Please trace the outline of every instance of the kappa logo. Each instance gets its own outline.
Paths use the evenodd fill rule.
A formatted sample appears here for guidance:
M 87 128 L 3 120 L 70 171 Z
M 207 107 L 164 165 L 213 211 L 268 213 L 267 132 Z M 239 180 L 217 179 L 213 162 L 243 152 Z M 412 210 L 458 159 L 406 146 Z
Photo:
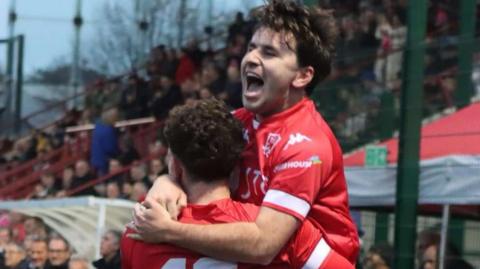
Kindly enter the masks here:
M 265 156 L 269 156 L 271 153 L 273 149 L 278 143 L 281 139 L 281 137 L 279 134 L 275 133 L 269 133 L 267 137 L 266 141 L 262 148 Z
M 284 147 L 283 150 L 285 150 L 290 146 L 292 146 L 296 144 L 301 143 L 305 141 L 310 141 L 312 140 L 308 137 L 300 133 L 292 134 L 291 134 L 287 143 Z
M 309 168 L 313 166 L 314 165 L 318 165 L 322 163 L 318 156 L 315 155 L 304 161 L 291 161 L 279 164 L 280 165 L 275 166 L 273 172 L 276 173 L 283 170 L 287 169 L 304 168 Z

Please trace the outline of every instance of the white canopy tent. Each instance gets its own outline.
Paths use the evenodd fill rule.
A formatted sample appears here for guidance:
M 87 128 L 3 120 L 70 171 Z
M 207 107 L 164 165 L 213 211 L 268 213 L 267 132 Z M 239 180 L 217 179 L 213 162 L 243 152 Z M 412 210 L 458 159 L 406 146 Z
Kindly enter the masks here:
M 77 253 L 90 259 L 99 258 L 101 237 L 104 231 L 111 229 L 123 231 L 125 224 L 131 220 L 131 214 L 134 203 L 130 201 L 117 199 L 109 199 L 90 197 L 80 197 L 76 198 L 70 198 L 43 200 L 0 201 L 0 209 L 10 210 L 31 216 L 37 216 L 43 219 L 46 224 L 53 230 L 57 232 L 66 239 Z
M 456 205 L 480 205 L 480 102 L 476 102 L 467 107 L 456 112 L 423 125 L 421 132 L 420 153 L 419 198 L 419 204 Z M 398 157 L 398 138 L 393 138 L 375 145 L 385 147 L 387 152 L 387 165 L 382 167 L 365 167 L 365 148 L 344 157 L 345 171 L 349 191 L 350 205 L 355 206 L 395 206 L 397 155 Z M 480 209 L 476 213 L 480 214 Z
M 440 260 L 444 261 L 447 230 L 451 205 L 468 205 L 468 214 L 480 218 L 480 102 L 476 102 L 454 113 L 423 125 L 421 130 L 420 153 L 420 168 L 418 201 L 419 205 L 443 205 L 440 253 Z M 385 148 L 387 153 L 387 165 L 380 167 L 365 167 L 366 152 L 365 148 L 344 157 L 345 171 L 349 192 L 350 205 L 355 207 L 384 206 L 394 206 L 396 194 L 396 180 L 398 148 L 398 138 L 393 138 L 376 145 Z

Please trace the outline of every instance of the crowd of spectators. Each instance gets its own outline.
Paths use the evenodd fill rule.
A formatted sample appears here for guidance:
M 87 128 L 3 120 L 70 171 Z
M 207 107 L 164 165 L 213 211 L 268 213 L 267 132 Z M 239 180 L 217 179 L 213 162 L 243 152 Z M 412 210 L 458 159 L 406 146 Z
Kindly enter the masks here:
M 72 242 L 66 240 L 54 231 L 50 231 L 41 218 L 22 215 L 14 212 L 0 212 L 0 269 L 27 269 L 31 268 L 46 269 L 85 269 L 89 268 L 108 269 L 120 269 L 120 258 L 119 245 L 121 232 L 113 230 L 108 230 L 103 233 L 100 246 L 100 259 L 90 262 L 86 258 L 79 255 L 72 246 Z M 438 268 L 440 241 L 440 235 L 438 225 L 424 230 L 419 233 L 416 248 L 416 269 L 431 269 Z M 392 246 L 386 242 L 373 244 L 359 259 L 357 269 L 392 269 L 395 253 Z M 444 269 L 473 269 L 474 267 L 462 258 L 456 245 L 447 240 L 446 245 Z
M 337 48 L 337 57 L 332 75 L 313 95 L 324 116 L 332 126 L 343 147 L 344 151 L 348 151 L 373 140 L 389 138 L 392 132 L 384 133 L 385 123 L 392 122 L 391 130 L 398 128 L 399 116 L 400 94 L 402 87 L 402 59 L 405 46 L 407 29 L 406 25 L 407 1 L 375 0 L 352 1 L 345 0 L 341 1 L 319 1 L 334 9 L 339 20 L 340 32 Z M 442 0 L 440 1 L 429 1 L 427 22 L 424 90 L 423 116 L 426 117 L 449 107 L 455 106 L 454 92 L 456 88 L 456 79 L 458 72 L 455 68 L 457 64 L 459 39 L 459 1 Z M 478 57 L 474 59 L 474 74 L 480 72 Z
M 50 231 L 48 227 L 41 218 L 23 215 L 13 212 L 8 213 L 4 212 L 0 212 L 0 269 L 88 269 L 92 268 L 101 269 L 120 269 L 120 257 L 119 244 L 121 235 L 119 231 L 109 230 L 103 234 L 100 246 L 100 252 L 101 258 L 92 262 L 86 258 L 75 252 L 71 242 L 69 242 L 64 238 L 54 231 Z
M 438 227 L 432 227 L 421 231 L 418 236 L 416 247 L 416 268 L 421 269 L 432 269 L 439 268 L 439 253 L 441 237 Z M 365 269 L 389 269 L 394 268 L 393 261 L 394 263 L 395 253 L 393 247 L 388 243 L 384 242 L 373 245 L 369 248 L 358 267 Z M 446 245 L 444 265 L 444 269 L 473 269 L 473 266 L 462 258 L 458 249 L 452 242 L 448 241 L 447 240 Z
M 153 48 L 144 67 L 123 76 L 98 81 L 86 87 L 84 108 L 80 111 L 72 110 L 60 121 L 41 131 L 34 131 L 29 135 L 16 141 L 0 138 L 0 170 L 6 170 L 24 161 L 42 157 L 71 139 L 71 135 L 64 134 L 65 127 L 90 123 L 96 125 L 95 129 L 101 136 L 107 134 L 107 138 L 93 140 L 105 146 L 104 141 L 119 141 L 119 146 L 110 145 L 110 152 L 94 147 L 92 164 L 95 175 L 107 174 L 107 163 L 109 158 L 118 158 L 122 165 L 128 165 L 134 160 L 145 156 L 130 156 L 127 161 L 122 159 L 122 149 L 131 152 L 131 138 L 127 133 L 114 134 L 111 125 L 116 120 L 122 119 L 126 120 L 152 116 L 159 120 L 163 120 L 173 106 L 198 99 L 215 97 L 224 100 L 233 109 L 241 106 L 240 62 L 255 23 L 245 19 L 240 11 L 228 28 L 225 49 L 214 51 L 195 39 L 179 49 L 160 45 Z M 313 97 L 323 115 L 332 126 L 345 152 L 376 139 L 386 139 L 398 125 L 399 113 L 399 96 L 402 84 L 401 72 L 402 60 L 406 37 L 406 1 L 378 0 L 363 0 L 321 1 L 320 5 L 335 10 L 340 30 L 336 58 L 331 76 L 314 92 Z M 455 104 L 453 96 L 456 74 L 453 68 L 456 64 L 458 39 L 458 1 L 442 0 L 429 2 L 426 45 L 427 49 L 424 87 L 425 105 L 425 116 Z M 383 118 L 388 118 L 386 122 L 391 122 L 391 132 L 384 133 L 385 126 Z M 115 116 L 104 114 L 111 109 L 118 111 Z M 38 165 L 38 169 L 46 168 L 47 163 Z

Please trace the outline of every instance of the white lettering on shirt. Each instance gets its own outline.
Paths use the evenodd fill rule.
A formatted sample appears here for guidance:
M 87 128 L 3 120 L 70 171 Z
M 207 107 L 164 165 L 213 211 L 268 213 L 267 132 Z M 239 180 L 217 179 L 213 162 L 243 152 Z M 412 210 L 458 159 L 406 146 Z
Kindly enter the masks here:
M 283 170 L 287 169 L 304 168 L 310 168 L 312 165 L 321 164 L 321 160 L 317 156 L 313 156 L 308 159 L 309 160 L 299 161 L 290 161 L 282 163 L 274 167 L 273 172 L 276 173 Z

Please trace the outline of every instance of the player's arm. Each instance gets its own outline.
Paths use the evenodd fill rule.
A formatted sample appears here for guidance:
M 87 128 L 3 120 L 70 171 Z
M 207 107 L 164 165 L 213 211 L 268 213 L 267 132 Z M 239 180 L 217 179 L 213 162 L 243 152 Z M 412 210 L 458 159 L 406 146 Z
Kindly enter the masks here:
M 136 205 L 137 224 L 138 232 L 146 242 L 168 242 L 203 254 L 212 257 L 225 260 L 261 264 L 269 264 L 279 252 L 299 226 L 300 221 L 293 216 L 268 207 L 262 207 L 255 222 L 245 222 L 203 225 L 181 223 L 171 220 L 167 211 L 157 203 L 150 200 L 146 200 L 147 209 L 140 210 Z

